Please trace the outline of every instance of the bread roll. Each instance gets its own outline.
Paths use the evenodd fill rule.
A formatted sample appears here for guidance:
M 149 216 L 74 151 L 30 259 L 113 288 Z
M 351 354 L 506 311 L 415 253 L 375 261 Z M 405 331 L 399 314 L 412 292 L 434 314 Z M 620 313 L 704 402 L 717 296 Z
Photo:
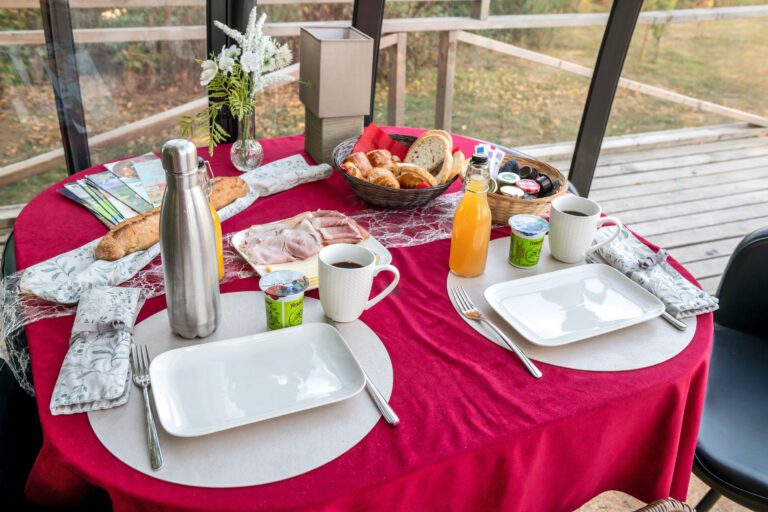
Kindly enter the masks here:
M 390 169 L 379 167 L 381 168 L 374 168 L 367 178 L 369 182 L 382 186 L 397 189 L 401 188 L 399 182 Z
M 342 171 L 350 175 L 360 179 L 364 179 L 363 175 L 359 169 L 354 163 L 350 162 L 344 162 L 341 166 Z
M 355 165 L 365 179 L 371 173 L 372 167 L 364 152 L 357 152 L 349 155 L 344 161 L 344 163 L 351 163 Z
M 408 164 L 402 163 L 397 165 L 396 177 L 400 185 L 400 187 L 404 189 L 415 188 L 424 183 L 431 187 L 437 186 L 437 181 L 432 175 L 422 168 L 413 164 Z
M 379 149 L 375 150 L 369 151 L 365 154 L 372 167 L 385 167 L 389 166 L 392 162 L 392 154 L 388 150 L 384 149 Z
M 218 177 L 213 180 L 213 188 L 210 199 L 214 209 L 219 210 L 235 201 L 235 200 L 245 196 L 248 192 L 248 186 L 242 178 L 238 177 Z
M 160 211 L 158 207 L 126 220 L 113 227 L 108 234 L 101 239 L 95 250 L 96 259 L 114 261 L 134 252 L 147 249 L 159 241 L 159 219 Z

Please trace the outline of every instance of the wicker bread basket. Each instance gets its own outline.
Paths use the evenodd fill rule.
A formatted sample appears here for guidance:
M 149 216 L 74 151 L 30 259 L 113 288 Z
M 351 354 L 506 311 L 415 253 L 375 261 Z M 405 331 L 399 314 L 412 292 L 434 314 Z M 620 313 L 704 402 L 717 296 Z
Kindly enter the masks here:
M 435 187 L 408 189 L 395 189 L 374 184 L 362 179 L 352 176 L 341 170 L 341 165 L 352 152 L 360 137 L 354 137 L 344 141 L 334 148 L 332 158 L 337 170 L 360 198 L 374 205 L 396 209 L 407 209 L 420 207 L 425 205 L 440 195 L 455 181 L 456 177 L 448 182 Z M 391 137 L 402 144 L 409 147 L 417 138 L 412 136 L 392 134 Z
M 520 167 L 530 166 L 541 174 L 545 174 L 552 180 L 560 180 L 560 187 L 556 192 L 546 197 L 532 199 L 514 198 L 496 192 L 488 194 L 488 201 L 492 214 L 493 223 L 506 225 L 511 216 L 519 214 L 530 214 L 542 216 L 549 211 L 552 201 L 566 193 L 568 188 L 567 179 L 559 170 L 544 162 L 521 156 L 507 154 L 502 161 L 502 165 L 512 158 L 516 160 Z

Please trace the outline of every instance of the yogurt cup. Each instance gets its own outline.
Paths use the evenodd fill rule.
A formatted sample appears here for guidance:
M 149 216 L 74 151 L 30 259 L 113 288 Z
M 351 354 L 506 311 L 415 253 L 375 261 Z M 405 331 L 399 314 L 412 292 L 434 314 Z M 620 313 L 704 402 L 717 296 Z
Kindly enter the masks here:
M 511 229 L 510 242 L 510 247 L 508 261 L 512 266 L 519 268 L 534 268 L 538 265 L 544 238 L 549 228 L 549 222 L 542 218 L 534 215 L 524 214 L 512 216 L 509 220 L 509 224 Z
M 259 287 L 264 294 L 265 299 L 266 317 L 268 329 L 272 330 L 301 325 L 303 320 L 303 310 L 304 292 L 309 286 L 309 279 L 302 273 L 291 270 L 282 270 L 272 272 L 261 278 Z

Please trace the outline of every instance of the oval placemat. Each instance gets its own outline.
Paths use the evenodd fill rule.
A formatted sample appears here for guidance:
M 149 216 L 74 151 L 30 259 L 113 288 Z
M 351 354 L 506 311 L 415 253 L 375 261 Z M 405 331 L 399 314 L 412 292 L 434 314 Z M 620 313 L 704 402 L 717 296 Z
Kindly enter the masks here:
M 174 437 L 164 431 L 156 419 L 165 465 L 160 471 L 153 471 L 149 465 L 141 391 L 134 386 L 127 404 L 118 408 L 88 413 L 91 425 L 101 443 L 117 458 L 134 469 L 155 478 L 183 485 L 218 488 L 239 487 L 269 483 L 296 476 L 316 468 L 342 455 L 366 436 L 381 418 L 365 390 L 349 399 L 333 404 L 208 435 L 188 438 Z M 219 329 L 211 337 L 198 341 L 183 340 L 170 332 L 166 309 L 138 323 L 134 330 L 134 342 L 147 344 L 151 358 L 171 349 L 203 342 L 211 342 L 266 331 L 264 304 L 262 292 L 236 292 L 222 295 L 223 318 Z M 369 377 L 387 399 L 392 395 L 393 371 L 387 351 L 378 336 L 361 321 L 336 325 Z M 326 322 L 319 300 L 307 297 L 304 306 L 304 322 Z
M 697 320 L 693 318 L 685 320 L 689 327 L 684 331 L 679 331 L 661 318 L 657 318 L 613 332 L 558 347 L 543 347 L 527 341 L 499 316 L 484 299 L 484 291 L 491 285 L 510 280 L 567 268 L 573 266 L 556 260 L 550 254 L 547 236 L 545 238 L 539 265 L 534 269 L 519 269 L 508 264 L 509 237 L 491 240 L 485 274 L 474 278 L 460 278 L 448 272 L 447 289 L 460 284 L 466 289 L 477 308 L 485 315 L 524 351 L 531 359 L 566 368 L 591 371 L 625 371 L 649 367 L 671 359 L 685 349 L 694 336 Z M 478 322 L 462 317 L 466 323 L 488 339 L 505 348 L 502 341 Z

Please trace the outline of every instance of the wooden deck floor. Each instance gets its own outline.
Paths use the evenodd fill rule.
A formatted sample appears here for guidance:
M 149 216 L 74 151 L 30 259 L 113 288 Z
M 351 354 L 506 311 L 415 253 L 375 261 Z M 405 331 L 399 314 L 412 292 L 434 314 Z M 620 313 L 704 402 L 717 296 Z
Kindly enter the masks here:
M 617 149 L 604 151 L 599 160 L 589 197 L 599 202 L 607 213 L 618 216 L 624 223 L 656 244 L 668 250 L 671 255 L 686 266 L 708 292 L 714 293 L 732 251 L 744 236 L 757 228 L 768 226 L 768 130 L 741 125 L 724 125 L 690 130 L 679 130 L 624 137 L 625 143 L 622 148 L 613 140 L 605 139 Z M 565 171 L 570 163 L 564 150 L 552 164 Z M 540 146 L 534 150 L 541 156 L 546 148 Z

